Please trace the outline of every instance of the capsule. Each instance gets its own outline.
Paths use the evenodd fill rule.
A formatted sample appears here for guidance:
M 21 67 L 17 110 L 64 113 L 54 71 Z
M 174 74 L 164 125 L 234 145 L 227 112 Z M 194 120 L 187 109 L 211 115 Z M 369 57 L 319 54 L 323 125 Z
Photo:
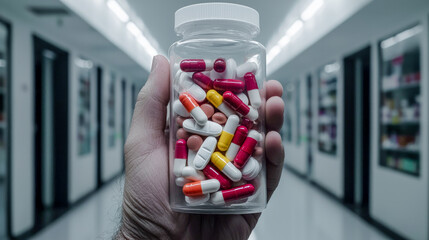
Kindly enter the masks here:
M 189 113 L 180 101 L 181 100 L 175 100 L 173 104 L 173 111 L 178 115 L 184 117 L 189 117 L 190 115 Z
M 193 98 L 199 102 L 205 101 L 206 93 L 201 87 L 194 83 L 191 77 L 187 74 L 183 72 L 178 72 L 176 76 L 178 76 L 178 85 L 176 90 L 180 93 L 188 92 Z
M 257 177 L 262 167 L 261 163 L 259 161 L 252 157 L 250 157 L 248 161 L 242 170 L 241 169 L 242 173 L 243 179 L 248 181 L 252 180 Z
M 207 121 L 205 125 L 203 126 L 198 125 L 194 119 L 186 119 L 183 123 L 183 127 L 186 131 L 187 132 L 194 133 L 203 136 L 216 136 L 216 137 L 220 135 L 222 131 L 222 126 L 212 121 Z
M 234 134 L 234 136 L 228 149 L 226 153 L 226 157 L 231 160 L 233 160 L 238 152 L 241 146 L 245 140 L 247 136 L 248 132 L 247 128 L 244 126 L 238 126 Z
M 213 82 L 210 77 L 206 76 L 204 73 L 200 72 L 195 72 L 192 76 L 192 80 L 199 86 L 206 91 L 207 91 L 213 88 Z
M 235 93 L 239 93 L 243 92 L 245 88 L 245 84 L 243 81 L 234 79 L 215 79 L 213 82 L 213 88 L 218 91 L 231 91 Z
M 204 195 L 192 197 L 188 196 L 185 196 L 185 200 L 189 205 L 193 206 L 201 204 L 207 202 L 210 198 L 210 194 L 204 194 Z
M 218 142 L 217 145 L 219 150 L 223 151 L 227 150 L 234 136 L 234 132 L 235 132 L 239 124 L 240 118 L 236 115 L 232 115 L 230 116 L 229 116 L 227 121 L 224 127 Z
M 205 125 L 208 120 L 207 116 L 196 101 L 195 100 L 189 93 L 181 93 L 179 97 L 180 102 L 184 105 L 185 108 L 195 120 L 198 124 L 202 126 Z
M 256 63 L 254 62 L 246 62 L 237 67 L 236 71 L 237 77 L 241 78 L 242 77 L 247 73 L 250 72 L 254 74 L 256 73 L 258 67 Z
M 230 91 L 226 91 L 223 95 L 223 98 L 226 104 L 232 109 L 241 115 L 248 118 L 253 121 L 257 119 L 258 117 L 258 113 L 255 109 L 250 107 L 247 105 L 242 101 L 236 95 Z
M 182 169 L 186 166 L 187 156 L 187 151 L 186 140 L 184 139 L 180 139 L 176 141 L 175 150 L 175 157 L 173 171 L 176 177 L 180 177 L 182 174 Z
M 252 72 L 249 72 L 244 75 L 244 81 L 245 79 L 247 93 L 249 96 L 250 103 L 252 107 L 257 108 L 259 108 L 261 105 L 261 99 L 260 95 L 259 90 L 255 76 Z
M 246 163 L 249 159 L 253 152 L 258 142 L 262 140 L 262 135 L 258 132 L 255 130 L 251 130 L 248 135 L 236 156 L 235 155 L 234 162 L 234 166 L 235 166 L 240 169 L 243 168 Z
M 249 100 L 245 93 L 241 93 L 237 94 L 237 97 L 241 99 L 239 100 L 242 100 L 244 104 L 245 103 L 247 105 L 249 104 Z
M 226 61 L 226 68 L 224 72 L 223 77 L 226 79 L 236 79 L 236 72 L 237 64 L 235 60 L 231 58 Z
M 219 58 L 215 60 L 213 66 L 213 70 L 219 73 L 221 73 L 225 71 L 226 67 L 226 63 L 224 59 L 220 58 Z
M 182 169 L 182 177 L 184 177 L 186 179 L 193 181 L 201 181 L 206 179 L 203 173 L 190 166 L 187 166 Z
M 231 163 L 229 159 L 228 159 L 223 155 L 219 152 L 216 152 L 212 154 L 211 158 L 211 162 L 221 171 L 229 178 L 233 181 L 236 182 L 240 180 L 242 176 L 241 172 Z
M 248 129 L 252 129 L 254 125 L 254 122 L 251 120 L 247 118 L 242 118 L 240 122 L 240 124 L 244 126 Z
M 208 60 L 200 59 L 185 59 L 181 61 L 180 66 L 181 70 L 185 72 L 196 72 L 209 71 L 213 69 L 213 65 L 212 61 Z
M 211 156 L 215 150 L 217 141 L 215 137 L 207 137 L 199 149 L 195 157 L 194 161 L 194 165 L 195 169 L 199 170 L 203 170 L 206 166 L 207 164 L 210 160 Z
M 221 172 L 215 167 L 210 163 L 203 169 L 203 171 L 204 175 L 208 178 L 211 179 L 215 179 L 219 181 L 221 190 L 222 189 L 227 189 L 231 188 L 232 184 L 232 181 Z
M 187 183 L 192 182 L 191 180 L 187 179 L 186 179 L 183 177 L 179 177 L 175 179 L 175 182 L 177 186 L 182 187 Z
M 219 190 L 220 186 L 220 184 L 218 180 L 214 179 L 208 179 L 210 180 L 199 181 L 185 184 L 183 187 L 182 192 L 183 190 L 184 195 L 193 197 L 215 192 Z
M 217 92 L 218 91 L 212 89 L 207 92 L 207 100 L 214 105 L 214 106 L 228 117 L 233 114 L 235 112 L 224 103 L 223 96 Z
M 250 196 L 253 195 L 255 191 L 255 187 L 251 184 L 246 184 L 234 188 L 220 191 L 216 192 L 211 195 L 211 202 L 215 205 L 221 205 L 226 203 L 227 202 L 242 199 Z

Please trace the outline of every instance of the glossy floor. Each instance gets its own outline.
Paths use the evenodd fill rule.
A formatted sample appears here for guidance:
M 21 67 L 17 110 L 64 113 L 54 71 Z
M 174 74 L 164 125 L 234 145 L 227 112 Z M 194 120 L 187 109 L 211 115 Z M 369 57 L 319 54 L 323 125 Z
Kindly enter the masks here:
M 304 240 L 309 239 L 328 240 L 369 240 L 388 239 L 387 237 L 336 202 L 304 181 L 285 170 L 277 191 L 273 196 L 267 208 L 262 215 L 258 224 L 250 239 L 269 239 L 273 240 L 282 239 Z M 116 231 L 120 217 L 119 210 L 123 180 L 119 179 L 104 188 L 96 194 L 31 239 L 40 240 L 60 239 L 78 240 L 103 239 L 110 239 Z

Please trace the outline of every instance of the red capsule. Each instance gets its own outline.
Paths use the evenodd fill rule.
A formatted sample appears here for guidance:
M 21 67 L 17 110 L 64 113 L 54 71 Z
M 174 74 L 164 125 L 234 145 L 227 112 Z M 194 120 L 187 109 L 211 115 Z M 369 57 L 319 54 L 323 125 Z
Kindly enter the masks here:
M 224 59 L 220 58 L 218 59 L 216 59 L 213 65 L 214 65 L 213 68 L 215 71 L 221 73 L 225 71 L 226 67 L 226 63 Z
M 207 91 L 213 88 L 213 81 L 207 76 L 201 72 L 195 72 L 192 77 L 192 80 L 198 85 L 206 91 Z
M 181 70 L 185 72 L 194 72 L 209 71 L 213 69 L 213 65 L 211 61 L 210 60 L 198 59 L 185 59 L 181 61 L 180 66 Z
M 252 72 L 249 72 L 244 75 L 245 85 L 246 83 L 246 89 L 247 91 L 257 89 L 259 89 L 257 83 L 255 76 Z
M 250 196 L 254 194 L 255 190 L 255 187 L 251 184 L 247 184 L 226 190 L 219 191 L 213 194 L 212 195 L 211 199 L 212 203 L 216 205 L 220 205 L 230 201 L 242 199 Z
M 254 122 L 247 118 L 242 118 L 240 122 L 240 124 L 244 126 L 248 129 L 252 129 L 254 125 Z
M 213 87 L 215 90 L 222 91 L 230 91 L 235 93 L 239 93 L 243 92 L 245 88 L 245 84 L 243 81 L 234 79 L 215 79 L 213 83 Z
M 232 181 L 221 172 L 215 167 L 210 163 L 202 170 L 206 177 L 211 179 L 215 179 L 219 181 L 220 183 L 221 189 L 227 189 L 231 188 L 232 184 Z
M 242 145 L 246 138 L 248 133 L 248 129 L 244 126 L 238 126 L 234 134 L 234 136 L 231 142 L 236 144 L 240 146 Z
M 185 139 L 179 139 L 178 141 L 177 139 L 175 150 L 175 158 L 178 159 L 187 159 L 187 152 L 188 154 L 187 147 L 187 143 Z
M 240 169 L 244 167 L 247 162 L 252 154 L 258 142 L 258 141 L 262 140 L 262 135 L 258 132 L 255 130 L 251 130 L 248 135 L 234 159 L 234 166 L 235 166 Z
M 230 91 L 226 91 L 223 95 L 224 100 L 227 105 L 235 111 L 244 116 L 248 114 L 250 110 L 250 107 L 247 105 L 239 98 L 233 93 Z

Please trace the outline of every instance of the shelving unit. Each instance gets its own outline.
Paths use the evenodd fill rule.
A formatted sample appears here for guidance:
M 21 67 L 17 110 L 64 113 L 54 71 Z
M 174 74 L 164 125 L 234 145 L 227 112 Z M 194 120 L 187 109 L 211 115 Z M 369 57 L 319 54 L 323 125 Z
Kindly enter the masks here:
M 318 103 L 318 149 L 322 152 L 331 155 L 336 155 L 337 151 L 337 89 L 338 73 L 339 67 L 338 63 L 334 63 L 324 66 L 319 72 Z
M 7 90 L 8 84 L 8 66 L 9 62 L 8 49 L 9 47 L 7 42 L 8 36 L 8 30 L 5 25 L 0 22 L 0 181 L 2 181 L 6 176 L 7 147 L 8 127 L 7 123 L 8 119 L 8 94 Z
M 404 31 L 409 37 L 401 41 L 394 37 L 381 41 L 380 46 L 381 65 L 380 88 L 380 140 L 379 163 L 382 166 L 403 173 L 415 176 L 420 176 L 420 135 L 421 125 L 420 121 L 421 91 L 421 74 L 419 34 L 420 26 L 416 26 Z M 397 41 L 394 45 L 388 44 Z

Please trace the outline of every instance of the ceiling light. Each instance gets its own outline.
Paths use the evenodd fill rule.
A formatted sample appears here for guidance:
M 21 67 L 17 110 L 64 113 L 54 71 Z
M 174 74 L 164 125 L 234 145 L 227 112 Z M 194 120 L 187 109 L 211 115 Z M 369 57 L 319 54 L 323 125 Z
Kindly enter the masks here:
M 272 48 L 271 49 L 267 55 L 267 63 L 270 63 L 281 51 L 281 47 L 277 45 L 276 45 Z
M 278 45 L 283 48 L 285 46 L 290 42 L 290 38 L 289 35 L 286 35 L 284 36 L 279 40 Z
M 296 20 L 289 28 L 286 32 L 286 35 L 289 35 L 291 37 L 293 36 L 301 30 L 303 26 L 303 22 L 300 20 Z
M 113 0 L 109 0 L 107 3 L 108 7 L 113 11 L 120 21 L 124 22 L 124 23 L 128 21 L 129 20 L 129 16 L 128 15 L 125 11 L 119 4 L 117 1 Z
M 143 35 L 140 35 L 137 39 L 137 40 L 139 43 L 146 51 L 151 57 L 157 55 L 157 51 L 156 50 L 150 43 Z
M 75 61 L 75 63 L 78 67 L 83 68 L 91 69 L 93 66 L 93 65 L 92 61 L 86 60 L 81 58 L 77 58 Z
M 324 67 L 324 71 L 327 73 L 332 73 L 337 71 L 341 68 L 340 67 L 339 63 L 336 62 L 336 63 L 329 64 Z
M 382 41 L 381 43 L 381 47 L 384 48 L 388 48 L 411 37 L 421 32 L 422 28 L 420 25 L 414 27 L 397 34 L 394 36 Z
M 316 12 L 322 7 L 324 3 L 323 0 L 313 0 L 313 2 L 303 11 L 301 15 L 301 19 L 304 21 L 306 21 L 313 17 Z
M 132 22 L 128 22 L 126 26 L 127 30 L 134 36 L 137 38 L 143 35 L 142 34 L 142 33 L 140 29 Z

